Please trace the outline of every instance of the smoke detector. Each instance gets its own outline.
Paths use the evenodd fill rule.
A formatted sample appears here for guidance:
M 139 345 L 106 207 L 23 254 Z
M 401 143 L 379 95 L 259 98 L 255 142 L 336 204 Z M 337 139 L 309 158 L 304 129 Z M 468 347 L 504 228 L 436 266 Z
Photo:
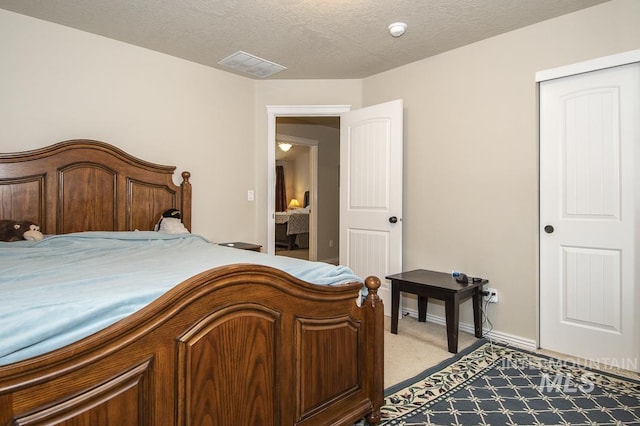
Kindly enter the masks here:
M 407 28 L 407 24 L 403 22 L 396 22 L 391 24 L 390 24 L 388 28 L 390 33 L 393 37 L 398 37 L 402 36 L 405 32 Z

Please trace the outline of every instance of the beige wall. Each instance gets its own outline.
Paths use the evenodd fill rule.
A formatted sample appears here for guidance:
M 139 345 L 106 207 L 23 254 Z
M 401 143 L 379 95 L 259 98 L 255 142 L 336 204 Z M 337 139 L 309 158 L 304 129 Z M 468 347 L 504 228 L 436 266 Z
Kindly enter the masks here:
M 310 182 L 309 170 L 310 158 L 310 147 L 300 147 L 304 152 L 298 156 L 295 162 L 295 175 L 296 173 L 295 185 L 293 194 L 299 202 L 302 207 L 303 205 L 305 191 L 309 190 Z
M 77 30 L 17 14 L 0 9 L 0 152 L 22 151 L 69 139 L 84 138 L 109 142 L 138 157 L 158 163 L 176 165 L 178 171 L 191 171 L 194 194 L 193 230 L 215 241 L 241 240 L 266 244 L 267 105 L 361 105 L 362 80 L 256 81 L 148 50 Z M 256 202 L 247 201 L 247 190 L 255 190 Z
M 177 171 L 188 170 L 192 173 L 194 207 L 193 230 L 214 240 L 253 240 L 255 233 L 254 204 L 247 202 L 247 189 L 252 188 L 255 177 L 252 154 L 254 147 L 253 120 L 254 87 L 252 80 L 91 34 L 0 10 L 0 152 L 27 150 L 74 138 L 89 138 L 109 142 L 140 158 L 157 163 L 177 165 Z
M 424 268 L 446 271 L 454 269 L 491 279 L 491 286 L 499 290 L 499 303 L 489 307 L 490 317 L 497 331 L 526 339 L 536 340 L 538 244 L 538 168 L 537 117 L 535 72 L 602 56 L 640 48 L 640 0 L 618 0 L 489 39 L 363 80 L 364 106 L 399 98 L 403 98 L 405 111 L 404 198 L 404 269 Z M 462 321 L 472 323 L 470 306 L 463 309 Z M 415 299 L 406 300 L 406 306 L 415 309 Z M 440 306 L 432 312 L 444 316 Z

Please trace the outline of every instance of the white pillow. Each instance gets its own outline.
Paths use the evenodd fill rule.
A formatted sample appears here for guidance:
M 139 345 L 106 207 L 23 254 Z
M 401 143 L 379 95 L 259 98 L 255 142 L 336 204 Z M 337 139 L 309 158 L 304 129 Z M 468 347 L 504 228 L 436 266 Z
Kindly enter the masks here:
M 161 221 L 158 231 L 159 232 L 171 234 L 189 233 L 188 229 L 183 224 L 180 219 L 164 217 Z

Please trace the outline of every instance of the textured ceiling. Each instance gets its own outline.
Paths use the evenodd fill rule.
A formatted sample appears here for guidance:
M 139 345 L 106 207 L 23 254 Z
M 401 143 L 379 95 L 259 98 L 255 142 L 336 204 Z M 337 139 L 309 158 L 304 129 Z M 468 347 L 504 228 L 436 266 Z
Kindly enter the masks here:
M 609 0 L 180 0 L 0 0 L 0 8 L 68 26 L 221 69 L 218 61 L 239 50 L 258 56 L 285 66 L 287 70 L 274 75 L 268 79 L 308 79 L 363 78 L 449 50 L 509 31 L 604 2 Z M 387 26 L 396 21 L 407 22 L 407 33 L 399 38 L 390 37 Z

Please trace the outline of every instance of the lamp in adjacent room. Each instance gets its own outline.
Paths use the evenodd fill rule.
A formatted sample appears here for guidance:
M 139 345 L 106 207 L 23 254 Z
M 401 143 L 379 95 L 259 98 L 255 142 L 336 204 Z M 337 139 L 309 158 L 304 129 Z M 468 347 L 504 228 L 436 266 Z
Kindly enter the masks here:
M 292 198 L 288 206 L 289 209 L 293 209 L 300 208 L 301 206 L 298 200 L 294 198 Z
M 292 144 L 283 142 L 279 142 L 278 145 L 280 149 L 284 152 L 286 152 L 290 150 L 292 146 Z

